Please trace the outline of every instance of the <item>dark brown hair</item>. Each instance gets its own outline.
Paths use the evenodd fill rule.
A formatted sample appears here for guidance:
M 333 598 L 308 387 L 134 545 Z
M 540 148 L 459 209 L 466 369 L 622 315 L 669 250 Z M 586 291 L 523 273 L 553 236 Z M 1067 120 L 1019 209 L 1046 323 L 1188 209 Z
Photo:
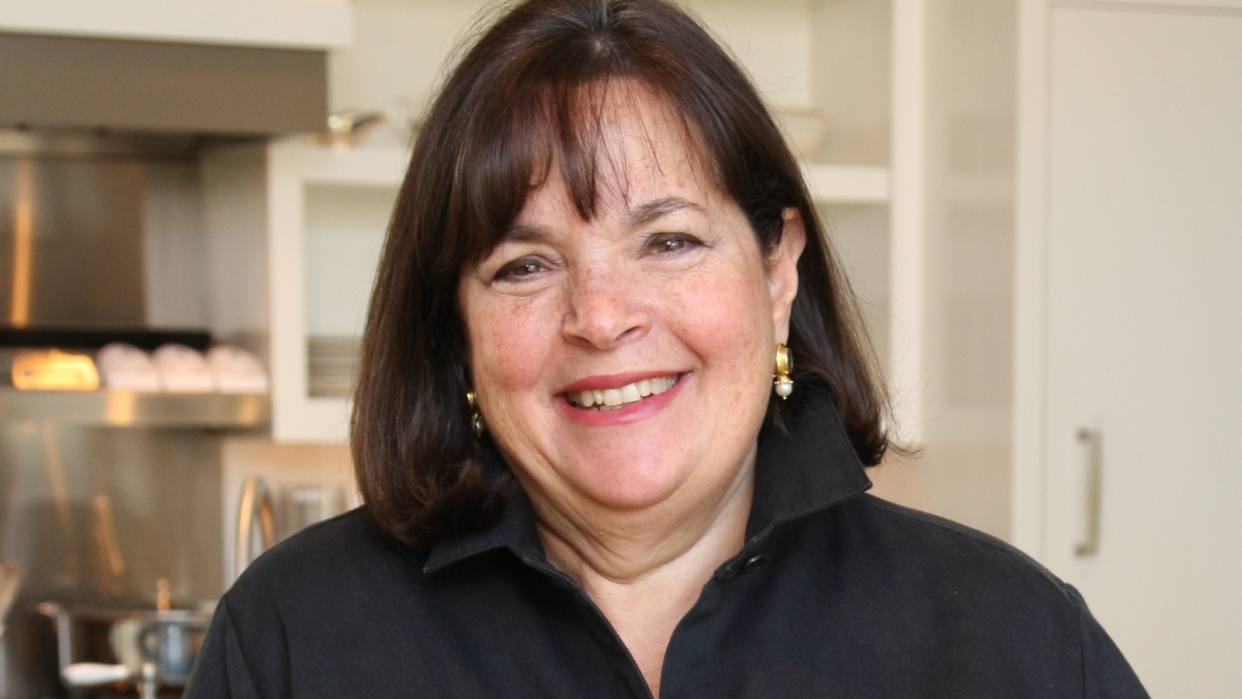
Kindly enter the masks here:
M 558 166 L 579 213 L 589 221 L 596 202 L 599 115 L 610 83 L 622 79 L 637 82 L 664 101 L 679 116 L 714 185 L 740 205 L 765 253 L 779 246 L 785 208 L 800 210 L 807 232 L 807 246 L 798 264 L 799 290 L 792 309 L 789 345 L 795 359 L 795 381 L 822 384 L 832 392 L 849 438 L 864 465 L 878 464 L 889 443 L 881 422 L 887 405 L 849 287 L 836 261 L 795 160 L 751 82 L 714 40 L 681 10 L 662 0 L 529 0 L 510 9 L 477 40 L 452 71 L 430 109 L 397 200 L 369 308 L 351 426 L 352 450 L 359 484 L 369 516 L 388 534 L 421 549 L 443 536 L 487 524 L 517 486 L 507 470 L 487 468 L 489 442 L 473 435 L 465 395 L 469 383 L 465 331 L 458 303 L 458 279 L 464 267 L 485 257 L 519 214 L 532 188 Z M 768 420 L 781 421 L 780 409 L 771 407 Z

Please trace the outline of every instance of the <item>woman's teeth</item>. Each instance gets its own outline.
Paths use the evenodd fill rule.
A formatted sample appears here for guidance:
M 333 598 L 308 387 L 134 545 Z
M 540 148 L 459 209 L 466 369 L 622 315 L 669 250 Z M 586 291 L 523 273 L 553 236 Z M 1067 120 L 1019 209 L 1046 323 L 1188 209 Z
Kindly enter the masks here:
M 613 389 L 573 391 L 566 394 L 567 400 L 573 405 L 583 408 L 591 408 L 602 411 L 618 409 L 626 404 L 637 402 L 647 397 L 660 394 L 672 388 L 678 381 L 678 374 L 642 380 Z

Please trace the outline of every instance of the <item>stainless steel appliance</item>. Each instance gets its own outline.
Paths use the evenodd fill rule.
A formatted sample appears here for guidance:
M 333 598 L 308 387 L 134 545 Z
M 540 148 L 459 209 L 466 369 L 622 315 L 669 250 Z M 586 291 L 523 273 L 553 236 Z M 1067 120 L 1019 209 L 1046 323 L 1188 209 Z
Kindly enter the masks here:
M 28 574 L 8 618 L 2 644 L 5 696 L 20 699 L 67 694 L 58 677 L 61 661 L 56 623 L 38 610 L 40 604 L 51 600 L 70 610 L 157 610 L 159 598 L 158 580 L 165 579 L 170 608 L 194 608 L 221 595 L 224 582 L 219 434 L 195 427 L 112 427 L 41 420 L 0 421 L 0 549 L 4 558 L 20 561 Z M 81 616 L 95 623 L 108 616 Z M 73 656 L 108 661 L 106 656 Z
M 193 642 L 207 622 L 196 610 L 220 596 L 225 582 L 221 435 L 264 426 L 270 413 L 266 395 L 173 395 L 106 391 L 21 391 L 5 385 L 4 356 L 17 345 L 92 351 L 110 338 L 151 345 L 171 338 L 203 345 L 207 335 L 169 330 L 207 325 L 206 283 L 197 272 L 204 254 L 198 221 L 197 161 L 168 138 L 146 139 L 144 148 L 115 137 L 80 135 L 49 150 L 26 147 L 7 150 L 0 131 L 0 346 L 0 394 L 0 560 L 17 562 L 25 571 L 21 592 L 13 602 L 0 637 L 0 698 L 25 699 L 69 696 L 59 671 L 65 663 L 87 660 L 125 666 L 130 680 L 72 693 L 74 697 L 135 696 L 142 684 L 144 664 L 153 663 L 159 687 L 183 684 L 193 646 L 171 654 L 175 639 Z M 112 629 L 126 629 L 147 655 L 117 655 Z M 166 581 L 165 594 L 182 616 L 159 611 L 159 580 Z
M 70 330 L 104 337 L 130 331 L 209 327 L 212 310 L 204 262 L 209 256 L 200 215 L 199 153 L 217 144 L 322 129 L 326 115 L 326 52 L 319 50 L 209 45 L 0 32 L 0 344 L 89 349 L 99 341 L 68 340 Z M 225 583 L 223 514 L 236 501 L 222 493 L 222 435 L 266 425 L 270 412 L 266 396 L 181 396 L 119 392 L 23 392 L 6 385 L 0 365 L 0 561 L 18 562 L 26 574 L 0 633 L 0 698 L 21 699 L 68 696 L 58 672 L 67 661 L 92 660 L 124 667 L 128 680 L 105 690 L 74 691 L 74 697 L 134 695 L 154 668 L 164 686 L 181 683 L 202 625 L 201 605 L 219 597 Z

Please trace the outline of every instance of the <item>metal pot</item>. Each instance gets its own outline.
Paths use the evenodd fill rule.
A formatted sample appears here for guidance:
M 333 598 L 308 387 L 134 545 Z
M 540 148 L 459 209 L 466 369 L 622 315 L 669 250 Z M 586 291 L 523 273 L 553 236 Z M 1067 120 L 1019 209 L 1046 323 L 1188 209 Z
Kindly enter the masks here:
M 166 610 L 100 609 L 84 607 L 69 607 L 53 602 L 39 604 L 39 611 L 54 620 L 57 634 L 58 658 L 62 681 L 71 689 L 117 684 L 136 689 L 144 696 L 152 696 L 159 687 L 184 687 L 210 621 L 210 613 L 185 610 Z

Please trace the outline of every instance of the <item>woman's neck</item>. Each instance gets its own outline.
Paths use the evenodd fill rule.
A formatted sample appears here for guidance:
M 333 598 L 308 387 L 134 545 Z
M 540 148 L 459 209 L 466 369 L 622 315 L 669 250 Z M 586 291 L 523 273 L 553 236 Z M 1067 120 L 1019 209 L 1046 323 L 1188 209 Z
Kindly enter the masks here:
M 719 566 L 742 549 L 753 493 L 753 467 L 743 469 L 714 507 L 678 508 L 654 508 L 650 511 L 588 511 L 569 516 L 562 510 L 543 512 L 536 502 L 539 534 L 550 562 L 576 579 L 621 637 L 657 698 L 664 654 L 675 626 L 697 601 L 700 592 Z

